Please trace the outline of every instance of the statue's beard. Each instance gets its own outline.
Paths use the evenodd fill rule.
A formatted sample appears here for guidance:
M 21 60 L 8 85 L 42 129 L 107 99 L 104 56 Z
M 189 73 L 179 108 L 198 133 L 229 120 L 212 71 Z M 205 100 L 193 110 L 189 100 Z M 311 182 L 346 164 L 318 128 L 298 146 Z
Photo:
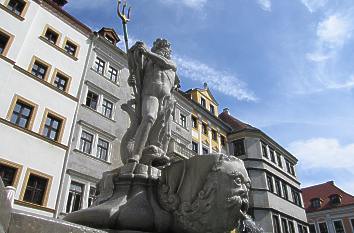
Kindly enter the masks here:
M 228 208 L 233 207 L 237 207 L 237 209 L 239 213 L 244 219 L 248 218 L 247 212 L 249 207 L 249 202 L 247 196 L 234 195 L 232 196 L 227 197 L 226 202 L 226 207 Z

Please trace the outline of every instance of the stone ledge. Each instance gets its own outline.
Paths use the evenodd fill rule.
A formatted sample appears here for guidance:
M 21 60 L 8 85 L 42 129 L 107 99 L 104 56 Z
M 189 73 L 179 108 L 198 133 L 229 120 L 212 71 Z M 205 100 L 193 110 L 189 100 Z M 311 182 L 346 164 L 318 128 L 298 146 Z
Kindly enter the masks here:
M 16 213 L 12 213 L 8 233 L 17 233 L 21 232 L 32 233 L 64 233 L 68 232 L 73 233 L 127 233 L 129 232 L 115 231 L 108 231 L 95 229 L 75 224 L 71 223 L 58 219 L 33 215 L 28 213 L 14 212 Z

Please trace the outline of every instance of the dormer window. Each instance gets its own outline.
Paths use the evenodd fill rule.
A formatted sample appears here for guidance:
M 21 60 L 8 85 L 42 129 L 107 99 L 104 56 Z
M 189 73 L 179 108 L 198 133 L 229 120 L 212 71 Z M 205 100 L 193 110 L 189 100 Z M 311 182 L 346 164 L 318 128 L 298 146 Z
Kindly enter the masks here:
M 320 198 L 313 198 L 315 199 L 311 199 L 311 206 L 312 208 L 316 208 L 316 209 L 321 207 L 321 202 Z
M 115 40 L 111 37 L 107 35 L 106 34 L 105 39 L 108 40 L 111 44 L 115 44 Z
M 341 196 L 337 194 L 334 194 L 329 197 L 330 199 L 331 204 L 333 205 L 337 205 L 341 203 Z
M 200 102 L 203 107 L 206 108 L 206 101 L 202 96 L 201 98 L 201 102 Z

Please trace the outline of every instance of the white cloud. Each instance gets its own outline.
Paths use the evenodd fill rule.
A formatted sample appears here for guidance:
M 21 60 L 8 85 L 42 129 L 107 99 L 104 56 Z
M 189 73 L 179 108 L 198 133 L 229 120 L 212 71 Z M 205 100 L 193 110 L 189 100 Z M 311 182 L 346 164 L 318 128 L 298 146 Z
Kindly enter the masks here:
M 311 61 L 316 62 L 323 62 L 329 59 L 330 57 L 331 59 L 331 55 L 322 53 L 323 52 L 318 52 L 308 53 L 306 54 L 306 58 Z
M 329 0 L 301 0 L 303 4 L 307 7 L 308 10 L 312 13 L 316 11 L 320 8 L 324 6 L 325 6 L 328 1 Z
M 187 58 L 177 56 L 175 56 L 175 60 L 177 64 L 179 74 L 194 81 L 207 82 L 210 87 L 226 95 L 231 96 L 239 100 L 252 101 L 257 101 L 257 99 L 253 92 L 252 92 L 247 89 L 245 84 L 234 75 L 228 73 L 223 71 L 217 70 L 207 65 L 194 60 Z
M 340 46 L 344 44 L 346 40 L 350 38 L 352 33 L 352 28 L 350 20 L 345 18 L 346 17 L 341 17 L 337 15 L 331 15 L 321 22 L 319 22 L 317 29 L 317 35 L 320 41 L 325 43 L 331 47 L 336 46 Z
M 354 86 L 354 76 L 351 76 L 349 79 L 343 82 L 335 82 L 331 81 L 328 83 L 327 83 L 326 87 L 329 89 L 352 89 Z
M 187 7 L 194 9 L 202 9 L 207 2 L 209 0 L 159 0 L 163 3 L 172 4 L 182 4 Z
M 340 144 L 337 139 L 331 138 L 315 138 L 307 140 L 302 140 L 291 143 L 288 148 L 299 160 L 301 166 L 306 169 L 316 168 L 331 169 L 345 169 L 354 173 L 354 143 L 345 145 Z
M 271 0 L 257 0 L 258 3 L 263 10 L 267 11 L 271 11 Z

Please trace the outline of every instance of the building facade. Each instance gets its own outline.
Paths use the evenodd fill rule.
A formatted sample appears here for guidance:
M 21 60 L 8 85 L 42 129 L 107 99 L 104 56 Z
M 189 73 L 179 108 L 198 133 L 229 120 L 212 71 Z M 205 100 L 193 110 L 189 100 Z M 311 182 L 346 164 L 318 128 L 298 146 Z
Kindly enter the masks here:
M 336 186 L 333 181 L 329 181 L 329 182 L 304 188 L 302 189 L 308 222 L 309 224 L 310 233 L 350 233 L 354 232 L 354 196 L 351 195 L 345 192 Z
M 127 114 L 121 109 L 121 105 L 127 102 L 132 96 L 130 87 L 128 87 L 127 80 L 129 73 L 127 66 L 126 54 L 115 45 L 119 42 L 119 38 L 113 29 L 106 28 L 102 28 L 99 32 L 95 32 L 90 38 L 90 46 L 88 54 L 87 65 L 84 70 L 83 84 L 80 93 L 78 109 L 75 118 L 74 128 L 71 142 L 69 146 L 69 154 L 67 163 L 65 169 L 65 177 L 62 184 L 60 204 L 57 210 L 57 215 L 61 215 L 81 209 L 89 207 L 93 202 L 95 195 L 97 182 L 101 179 L 103 172 L 112 170 L 122 165 L 120 153 L 120 142 L 129 124 L 129 119 Z
M 233 128 L 227 135 L 230 150 L 230 154 L 242 159 L 249 174 L 252 184 L 250 195 L 250 214 L 258 225 L 266 232 L 283 233 L 308 233 L 306 216 L 300 189 L 300 183 L 296 175 L 295 167 L 297 159 L 267 135 L 260 130 L 248 124 L 244 123 L 229 114 L 228 108 L 224 110 L 218 117 Z
M 0 89 L 0 137 L 2 141 L 0 147 L 0 172 L 6 185 L 12 185 L 17 189 L 15 197 L 15 208 L 49 216 L 53 215 L 57 200 L 64 161 L 68 151 L 70 134 L 77 104 L 79 89 L 88 50 L 87 40 L 91 32 L 90 29 L 63 11 L 61 7 L 66 1 L 8 0 L 0 0 L 0 66 L 2 82 Z

